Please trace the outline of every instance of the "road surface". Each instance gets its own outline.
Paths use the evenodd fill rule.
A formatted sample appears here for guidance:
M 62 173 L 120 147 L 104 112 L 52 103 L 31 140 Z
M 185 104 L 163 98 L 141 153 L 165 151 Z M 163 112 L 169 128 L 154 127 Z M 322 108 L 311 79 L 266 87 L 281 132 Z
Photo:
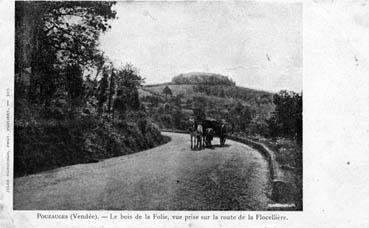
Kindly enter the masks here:
M 270 188 L 268 164 L 258 152 L 243 144 L 229 140 L 227 140 L 225 148 L 217 146 L 199 151 L 190 150 L 189 142 L 189 135 L 173 133 L 162 133 L 173 139 L 168 143 L 152 149 L 137 153 L 108 159 L 97 163 L 82 164 L 65 167 L 33 175 L 18 178 L 14 179 L 14 210 L 21 210 L 264 210 L 269 202 L 268 195 Z M 213 144 L 219 145 L 219 139 L 215 137 Z

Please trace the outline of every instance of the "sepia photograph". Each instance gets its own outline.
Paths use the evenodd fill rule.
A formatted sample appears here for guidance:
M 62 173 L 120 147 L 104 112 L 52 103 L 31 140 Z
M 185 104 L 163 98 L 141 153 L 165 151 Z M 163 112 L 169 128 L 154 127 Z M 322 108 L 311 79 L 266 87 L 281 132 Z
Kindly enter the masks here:
M 303 211 L 304 196 L 303 191 L 303 69 L 302 2 L 236 1 L 231 2 L 213 1 L 186 1 L 176 2 L 158 1 L 15 1 L 14 68 L 14 151 L 13 210 L 86 210 L 151 211 Z

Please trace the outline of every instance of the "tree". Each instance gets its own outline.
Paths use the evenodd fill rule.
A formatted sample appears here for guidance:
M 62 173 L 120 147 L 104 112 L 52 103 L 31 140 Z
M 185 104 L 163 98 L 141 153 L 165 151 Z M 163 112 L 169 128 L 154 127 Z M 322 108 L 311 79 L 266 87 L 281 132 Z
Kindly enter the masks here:
M 111 8 L 114 2 L 63 1 L 51 2 L 53 1 L 39 1 L 35 2 L 25 1 L 17 1 L 15 4 L 16 32 L 15 37 L 15 73 L 18 75 L 17 80 L 21 81 L 28 80 L 26 91 L 29 94 L 24 96 L 30 103 L 42 103 L 47 104 L 56 91 L 56 88 L 64 88 L 69 92 L 77 92 L 73 90 L 81 85 L 76 83 L 81 81 L 82 73 L 88 68 L 93 68 L 98 57 L 101 53 L 97 50 L 98 38 L 101 32 L 105 32 L 110 26 L 107 20 L 115 18 L 116 13 Z M 26 79 L 24 72 L 26 69 L 30 72 L 29 79 Z M 69 83 L 69 79 L 75 83 Z
M 173 123 L 175 128 L 178 129 L 184 129 L 183 122 L 184 118 L 185 119 L 183 114 L 179 108 L 176 108 L 173 113 Z
M 181 106 L 182 100 L 184 96 L 182 95 L 184 94 L 178 94 L 177 96 L 173 96 L 171 100 L 171 103 L 178 108 L 182 107 Z
M 104 103 L 106 102 L 107 98 L 108 80 L 108 74 L 106 73 L 104 73 L 102 78 L 99 82 L 98 93 L 97 97 L 98 103 L 98 108 L 100 115 L 102 112 L 102 108 Z
M 204 119 L 205 121 L 206 115 L 203 109 L 204 108 L 197 107 L 199 108 L 195 108 L 194 111 L 195 120 L 198 122 L 202 122 Z
M 246 130 L 250 123 L 254 115 L 254 112 L 250 107 L 242 105 L 240 102 L 236 102 L 238 103 L 234 104 L 230 111 L 231 120 L 235 129 L 235 130 L 239 130 L 242 131 Z
M 169 127 L 170 129 L 173 125 L 172 126 L 173 122 L 173 119 L 171 115 L 169 114 L 160 114 L 160 121 L 164 127 Z
M 206 117 L 205 109 L 207 105 L 206 99 L 202 96 L 196 96 L 194 97 L 193 98 L 193 107 L 195 119 L 197 121 L 203 121 Z
M 298 142 L 302 143 L 302 95 L 291 91 L 287 91 L 283 90 L 273 96 L 273 101 L 276 106 L 274 111 L 271 117 L 268 121 L 268 125 L 270 126 L 271 132 L 273 136 L 280 136 L 291 137 L 295 138 Z
M 115 69 L 116 73 L 114 73 L 115 77 L 116 77 L 115 81 L 116 87 L 116 97 L 114 101 L 114 109 L 116 108 L 122 114 L 128 109 L 139 110 L 140 106 L 139 98 L 138 89 L 142 84 L 145 80 L 138 74 L 138 70 L 131 64 L 127 64 L 119 69 Z
M 81 101 L 81 97 L 83 94 L 83 84 L 82 71 L 79 65 L 71 65 L 66 67 L 65 72 L 64 71 L 65 75 L 63 78 L 65 78 L 65 82 L 66 88 L 67 94 L 68 92 L 69 103 L 73 106 L 77 104 Z
M 110 77 L 109 84 L 109 88 L 108 103 L 107 107 L 108 109 L 108 113 L 111 113 L 112 111 L 112 119 L 114 120 L 114 105 L 112 105 L 113 99 L 114 94 L 115 96 L 115 85 L 116 75 L 114 70 L 112 70 Z M 110 109 L 112 109 L 113 107 L 113 110 Z
M 172 92 L 170 88 L 167 86 L 165 86 L 165 87 L 162 92 L 164 92 L 162 93 L 166 95 L 167 98 L 168 94 L 170 96 L 172 96 Z

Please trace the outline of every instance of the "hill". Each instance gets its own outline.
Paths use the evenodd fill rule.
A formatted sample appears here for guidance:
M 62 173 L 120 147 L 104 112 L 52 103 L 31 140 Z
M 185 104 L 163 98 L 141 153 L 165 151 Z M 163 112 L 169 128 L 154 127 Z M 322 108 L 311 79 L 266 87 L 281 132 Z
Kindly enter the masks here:
M 139 91 L 141 100 L 153 120 L 162 128 L 169 128 L 186 129 L 189 118 L 196 116 L 202 113 L 206 116 L 218 119 L 225 119 L 229 124 L 233 130 L 240 130 L 248 128 L 253 124 L 256 129 L 264 126 L 266 120 L 274 109 L 273 98 L 273 94 L 269 92 L 237 86 L 229 77 L 218 74 L 206 73 L 189 73 L 176 76 L 170 82 L 159 84 L 142 86 Z M 166 86 L 170 89 L 172 95 L 167 95 L 162 92 Z
M 257 103 L 261 102 L 265 103 L 272 102 L 272 98 L 273 94 L 269 92 L 258 90 L 237 86 L 233 80 L 228 77 L 219 74 L 207 73 L 200 73 L 196 72 L 192 73 L 181 74 L 177 76 L 173 77 L 171 82 L 149 85 L 145 85 L 143 89 L 144 91 L 158 95 L 162 94 L 164 88 L 168 86 L 171 90 L 173 96 L 182 95 L 189 96 L 200 95 L 215 96 L 225 98 L 232 98 L 239 99 L 246 102 L 250 103 Z

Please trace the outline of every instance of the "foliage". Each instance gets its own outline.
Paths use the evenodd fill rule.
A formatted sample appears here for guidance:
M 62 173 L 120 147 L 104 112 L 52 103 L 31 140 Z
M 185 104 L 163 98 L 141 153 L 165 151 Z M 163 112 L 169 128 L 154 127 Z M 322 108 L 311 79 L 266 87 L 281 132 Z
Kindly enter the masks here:
M 251 104 L 260 106 L 261 105 L 266 105 L 271 103 L 272 101 L 272 94 L 267 92 L 250 89 L 241 87 L 221 85 L 205 85 L 201 84 L 194 87 L 194 92 L 202 93 L 209 96 L 215 96 L 225 98 L 229 98 L 240 99 L 248 102 Z
M 180 116 L 185 121 L 191 118 L 202 120 L 206 117 L 214 118 L 219 120 L 224 119 L 227 123 L 230 132 L 243 132 L 250 136 L 255 135 L 261 135 L 266 137 L 273 136 L 293 137 L 301 141 L 302 135 L 302 96 L 298 97 L 296 93 L 290 92 L 293 96 L 299 106 L 286 106 L 285 98 L 284 92 L 274 95 L 268 92 L 233 86 L 207 85 L 186 85 L 185 89 L 180 85 L 175 85 L 171 84 L 167 85 L 176 96 L 170 99 L 160 95 L 156 91 L 161 91 L 165 86 L 161 85 L 145 87 L 146 95 L 141 98 L 150 111 L 150 115 L 161 127 L 170 128 L 177 128 L 173 120 L 175 115 Z M 285 122 L 285 129 L 288 134 L 282 134 L 280 126 L 281 121 L 276 121 L 277 117 Z M 163 115 L 168 122 L 161 120 Z M 294 113 L 291 119 L 289 113 Z M 192 86 L 192 90 L 187 86 Z M 275 102 L 272 103 L 274 97 Z
M 172 78 L 172 84 L 195 84 L 214 85 L 223 85 L 234 86 L 235 84 L 231 79 L 225 76 L 219 74 L 205 73 L 189 73 L 185 74 L 181 74 Z
M 249 106 L 245 106 L 243 105 L 239 102 L 238 102 L 233 105 L 233 106 L 230 111 L 230 115 L 228 117 L 228 122 L 232 124 L 233 130 L 234 131 L 244 131 L 248 128 L 250 123 L 254 116 L 254 112 L 253 111 Z
M 172 84 L 168 85 L 163 84 L 154 86 L 145 86 L 141 96 L 142 101 L 149 111 L 150 115 L 160 126 L 165 128 L 188 129 L 188 119 L 193 118 L 200 121 L 208 117 L 220 120 L 224 119 L 228 124 L 230 131 L 245 131 L 251 134 L 268 134 L 269 132 L 266 121 L 274 107 L 271 93 L 234 86 L 204 85 L 176 85 Z M 167 85 L 175 95 L 169 98 L 162 95 L 162 91 Z M 187 122 L 187 125 L 182 123 L 180 128 L 173 121 L 175 116 L 181 116 L 183 122 Z M 216 92 L 221 90 L 230 91 L 227 98 L 224 94 Z M 208 94 L 199 91 L 198 88 L 203 88 L 210 93 Z M 164 122 L 161 117 L 165 115 L 168 122 Z M 168 115 L 171 117 L 169 122 Z
M 80 96 L 83 91 L 81 90 L 83 73 L 86 69 L 95 67 L 95 64 L 101 60 L 102 53 L 97 48 L 99 34 L 106 31 L 110 26 L 107 21 L 115 18 L 115 12 L 110 8 L 115 2 L 84 2 L 80 1 L 62 2 L 25 2 L 15 2 L 16 22 L 15 51 L 15 61 L 16 83 L 22 84 L 26 93 L 18 93 L 18 95 L 24 95 L 30 102 L 44 104 L 46 107 L 57 90 L 63 88 L 67 91 L 70 103 L 75 98 Z M 28 71 L 27 76 L 23 71 Z
M 199 108 L 195 108 L 193 112 L 194 112 L 194 116 L 196 121 L 199 122 L 203 122 L 201 121 L 205 120 L 206 116 L 205 112 L 202 108 L 198 107 Z
M 273 100 L 276 106 L 275 111 L 273 112 L 271 117 L 268 121 L 272 136 L 282 136 L 296 138 L 301 144 L 302 140 L 302 95 L 291 91 L 290 92 L 286 91 L 280 91 L 279 93 L 274 95 Z
M 172 96 L 172 92 L 168 86 L 165 86 L 165 87 L 162 92 L 164 94 L 167 96 Z
M 155 146 L 164 142 L 164 138 L 157 127 L 147 116 L 139 100 L 138 91 L 144 81 L 139 74 L 137 69 L 130 64 L 116 68 L 102 52 L 98 50 L 98 39 L 100 34 L 110 28 L 109 20 L 115 18 L 115 13 L 111 8 L 114 2 L 92 2 L 68 1 L 50 2 L 28 1 L 22 2 L 16 1 L 15 69 L 15 172 L 16 176 L 28 174 L 66 165 L 88 162 L 93 162 L 109 157 L 132 153 Z M 115 109 L 118 114 L 118 118 L 114 118 Z
M 107 101 L 107 90 L 109 85 L 108 84 L 108 77 L 109 77 L 107 73 L 104 73 L 102 78 L 99 82 L 98 94 L 97 97 L 98 103 L 98 107 L 100 111 L 101 113 L 102 111 L 103 104 Z
M 87 117 L 73 120 L 63 121 L 38 121 L 37 124 L 25 125 L 17 123 L 14 127 L 15 128 L 14 143 L 14 173 L 15 177 L 26 175 L 63 166 L 71 165 L 81 163 L 97 162 L 102 159 L 129 154 L 150 148 L 159 145 L 168 141 L 168 139 L 162 137 L 158 128 L 155 124 L 147 120 L 137 121 L 141 124 L 131 121 L 117 121 L 114 128 L 111 123 L 103 121 L 103 119 Z
M 182 113 L 180 109 L 179 110 L 178 108 L 174 110 L 173 115 L 173 124 L 176 129 L 186 129 L 187 125 L 187 120 L 185 114 Z
M 140 87 L 144 80 L 138 73 L 137 69 L 130 64 L 126 64 L 126 65 L 116 70 L 116 77 L 115 81 L 116 85 L 116 97 L 114 101 L 114 109 L 118 111 L 122 115 L 126 109 L 131 108 L 129 109 L 139 110 L 140 104 L 138 93 L 138 88 Z

